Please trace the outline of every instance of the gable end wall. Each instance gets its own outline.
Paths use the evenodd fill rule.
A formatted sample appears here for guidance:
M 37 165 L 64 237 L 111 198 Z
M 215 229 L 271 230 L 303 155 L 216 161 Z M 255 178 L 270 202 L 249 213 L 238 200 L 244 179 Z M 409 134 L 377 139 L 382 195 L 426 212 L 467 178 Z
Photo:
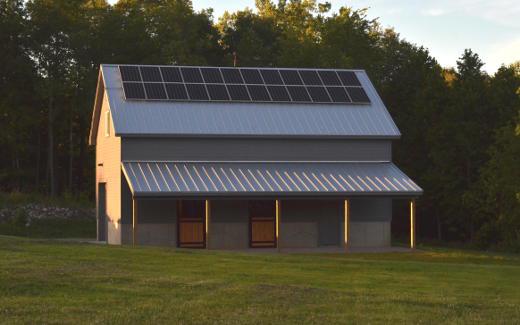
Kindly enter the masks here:
M 109 104 L 106 92 L 104 92 L 103 96 L 101 112 L 99 116 L 99 122 L 97 131 L 96 142 L 96 206 L 98 206 L 98 193 L 99 183 L 106 183 L 106 213 L 108 220 L 108 232 L 107 240 L 109 244 L 121 244 L 121 148 L 121 138 L 114 135 L 114 129 L 112 119 L 110 119 L 110 135 L 105 137 L 106 117 L 106 113 L 109 108 Z

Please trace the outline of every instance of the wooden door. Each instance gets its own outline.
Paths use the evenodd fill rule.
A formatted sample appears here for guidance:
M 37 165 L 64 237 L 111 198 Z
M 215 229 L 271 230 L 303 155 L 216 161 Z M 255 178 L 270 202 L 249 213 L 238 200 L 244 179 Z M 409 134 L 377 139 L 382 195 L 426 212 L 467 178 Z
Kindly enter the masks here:
M 255 248 L 259 248 L 276 247 L 276 218 L 275 201 L 262 201 L 250 201 L 249 205 L 250 225 L 250 247 Z
M 205 248 L 206 245 L 205 240 L 205 201 L 201 200 L 187 200 L 183 201 L 179 201 L 178 205 L 178 246 L 185 248 Z

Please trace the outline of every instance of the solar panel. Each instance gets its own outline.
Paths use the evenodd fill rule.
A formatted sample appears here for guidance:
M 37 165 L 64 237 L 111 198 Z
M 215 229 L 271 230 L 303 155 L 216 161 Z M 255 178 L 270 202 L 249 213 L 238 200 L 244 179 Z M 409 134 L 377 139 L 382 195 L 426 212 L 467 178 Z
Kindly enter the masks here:
M 253 101 L 271 101 L 269 94 L 265 85 L 247 85 L 247 88 L 250 94 Z
M 302 85 L 303 83 L 297 71 L 295 70 L 280 70 L 280 75 L 281 73 L 282 78 L 286 85 Z
M 186 84 L 187 91 L 190 99 L 195 100 L 209 100 L 209 98 L 205 88 L 204 84 L 193 84 L 189 83 L 191 84 Z
M 158 100 L 163 99 L 167 99 L 166 92 L 162 83 L 144 83 L 145 91 L 146 91 L 147 99 L 156 99 Z
M 286 89 L 285 86 L 267 86 L 268 91 L 273 101 L 287 102 L 291 101 L 289 94 Z
M 250 99 L 246 86 L 242 85 L 227 85 L 227 88 L 232 101 L 250 101 Z
M 366 93 L 363 88 L 359 87 L 346 87 L 346 89 L 352 100 L 352 102 L 357 103 L 370 103 L 369 97 Z
M 179 67 L 162 67 L 160 68 L 164 81 L 167 82 L 183 82 Z
M 344 86 L 361 86 L 361 85 L 357 77 L 354 72 L 350 71 L 337 71 L 338 75 L 342 82 Z
M 276 70 L 267 69 L 267 70 L 262 69 L 260 72 L 265 82 L 265 84 L 278 85 L 282 85 L 284 84 L 280 75 L 278 71 Z
M 278 102 L 348 104 L 370 104 L 370 99 L 360 82 L 355 71 L 326 69 L 254 68 L 171 66 L 155 66 L 121 65 L 119 68 L 123 86 L 124 95 L 127 100 L 154 100 L 199 101 Z
M 120 73 L 121 75 L 122 81 L 141 81 L 141 78 L 138 66 L 119 66 Z
M 299 73 L 305 85 L 322 85 L 322 82 L 317 72 L 312 70 L 300 70 Z
M 321 70 L 323 71 L 318 71 L 318 73 L 320 77 L 324 84 L 325 85 L 330 86 L 341 85 L 341 82 L 338 76 L 335 71 L 325 70 Z
M 311 97 L 313 102 L 325 103 L 326 102 L 331 102 L 331 100 L 328 95 L 326 90 L 325 87 L 319 86 L 309 86 L 307 89 Z
M 218 68 L 201 68 L 202 75 L 205 83 L 222 83 L 224 82 L 222 77 Z
M 232 83 L 236 84 L 237 83 L 244 83 L 244 82 L 241 75 L 239 70 L 234 68 L 221 68 L 221 72 L 223 76 L 225 83 Z
M 260 74 L 258 70 L 256 69 L 240 69 L 240 71 L 244 80 L 246 84 L 264 84 L 264 83 Z
M 142 83 L 130 82 L 123 82 L 123 87 L 125 94 L 126 99 L 146 99 L 145 94 Z
M 186 89 L 184 84 L 178 83 L 167 83 L 165 84 L 166 88 L 166 91 L 169 99 L 174 100 L 185 100 L 189 99 Z
M 146 81 L 157 82 L 162 82 L 162 80 L 159 68 L 157 67 L 145 66 L 141 66 L 143 67 L 140 67 L 141 74 L 143 81 L 148 82 Z
M 292 101 L 301 102 L 310 102 L 311 100 L 308 93 L 307 92 L 306 88 L 303 86 L 287 86 L 287 88 L 292 99 Z
M 182 67 L 181 70 L 182 75 L 184 80 L 184 82 L 191 83 L 203 83 L 203 79 L 201 74 L 199 68 L 189 67 Z
M 345 91 L 344 87 L 336 87 L 328 86 L 330 87 L 326 87 L 329 94 L 331 98 L 334 103 L 347 103 L 351 102 L 351 101 L 346 91 Z
M 206 86 L 208 91 L 209 97 L 212 100 L 216 100 L 229 101 L 230 98 L 228 94 L 225 86 L 220 84 L 209 84 L 207 85 Z

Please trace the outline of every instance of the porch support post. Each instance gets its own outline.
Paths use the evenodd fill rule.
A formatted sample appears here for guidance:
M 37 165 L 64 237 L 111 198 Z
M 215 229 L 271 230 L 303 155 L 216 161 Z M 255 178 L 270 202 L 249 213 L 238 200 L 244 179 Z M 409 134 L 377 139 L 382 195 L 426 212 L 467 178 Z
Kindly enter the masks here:
M 411 249 L 415 249 L 416 245 L 416 206 L 415 199 L 411 199 L 410 202 L 410 247 Z
M 345 199 L 344 202 L 344 239 L 343 243 L 345 251 L 348 251 L 350 242 L 349 243 L 350 238 L 349 234 L 350 228 L 350 204 L 349 199 Z
M 205 243 L 206 249 L 209 249 L 209 241 L 210 237 L 209 232 L 210 228 L 211 216 L 211 209 L 210 200 L 205 200 Z
M 137 239 L 137 234 L 138 228 L 137 230 L 138 220 L 138 213 L 137 209 L 138 209 L 137 199 L 134 197 L 132 197 L 132 207 L 133 205 L 132 214 L 132 244 L 134 247 L 137 243 L 138 237 Z
M 280 251 L 280 243 L 279 239 L 280 237 L 280 229 L 281 209 L 281 202 L 278 198 L 276 201 L 276 208 L 275 206 L 276 212 L 275 214 L 276 218 L 275 232 L 276 240 L 276 246 L 278 251 Z

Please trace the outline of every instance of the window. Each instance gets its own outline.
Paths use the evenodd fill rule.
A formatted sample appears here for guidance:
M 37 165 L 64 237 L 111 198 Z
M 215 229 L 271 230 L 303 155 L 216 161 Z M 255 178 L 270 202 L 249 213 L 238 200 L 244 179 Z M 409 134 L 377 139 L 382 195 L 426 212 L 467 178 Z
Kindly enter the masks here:
M 105 137 L 106 137 L 110 136 L 110 122 L 111 124 L 110 117 L 110 111 L 107 110 L 105 114 Z

